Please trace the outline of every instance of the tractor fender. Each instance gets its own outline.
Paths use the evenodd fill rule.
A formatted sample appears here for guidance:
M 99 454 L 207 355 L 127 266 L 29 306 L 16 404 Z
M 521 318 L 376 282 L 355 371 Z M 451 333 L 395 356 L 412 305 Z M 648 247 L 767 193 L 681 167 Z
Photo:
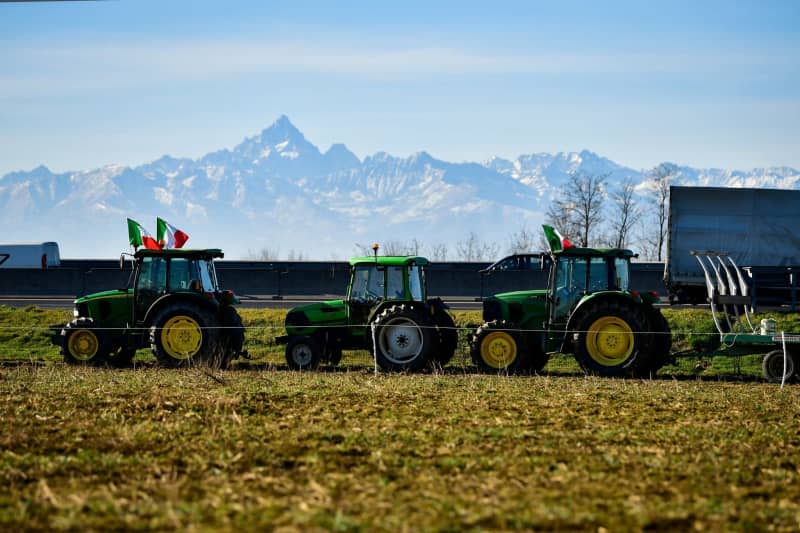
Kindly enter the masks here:
M 622 291 L 601 291 L 589 294 L 585 296 L 580 300 L 571 313 L 564 331 L 564 336 L 562 340 L 560 351 L 564 353 L 568 352 L 571 345 L 572 340 L 570 332 L 575 329 L 576 325 L 581 319 L 585 311 L 595 303 L 602 301 L 616 301 L 623 302 L 631 307 L 642 306 L 643 304 L 642 299 L 631 293 Z
M 371 311 L 368 318 L 368 324 L 371 324 L 376 316 L 380 314 L 385 309 L 397 305 L 404 305 L 416 312 L 422 314 L 430 314 L 430 311 L 426 308 L 426 302 L 396 300 L 390 300 L 386 301 L 382 301 L 378 306 L 377 304 Z
M 426 303 L 426 306 L 434 312 L 439 311 L 446 311 L 450 308 L 441 298 L 437 297 L 435 298 L 429 298 Z
M 163 307 L 167 305 L 184 303 L 194 305 L 208 310 L 216 315 L 219 309 L 219 303 L 215 300 L 206 298 L 201 295 L 194 295 L 186 293 L 175 293 L 171 294 L 165 294 L 153 302 L 142 321 L 143 327 L 149 327 L 153 319 Z

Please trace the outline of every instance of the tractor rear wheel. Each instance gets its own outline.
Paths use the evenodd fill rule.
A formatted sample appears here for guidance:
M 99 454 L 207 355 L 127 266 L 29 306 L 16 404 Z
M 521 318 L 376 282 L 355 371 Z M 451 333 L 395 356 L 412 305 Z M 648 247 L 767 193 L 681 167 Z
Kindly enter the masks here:
M 528 349 L 521 340 L 521 336 L 514 325 L 504 320 L 496 320 L 485 323 L 477 329 L 471 340 L 471 355 L 474 363 L 481 371 L 489 373 L 515 373 L 527 371 L 530 365 Z
M 765 355 L 762 362 L 762 367 L 765 378 L 770 382 L 775 383 L 779 383 L 783 382 L 784 370 L 783 350 L 774 350 Z M 787 351 L 786 358 L 786 374 L 785 381 L 790 381 L 795 375 L 795 359 L 791 353 Z
M 189 366 L 208 356 L 217 349 L 218 339 L 218 322 L 212 313 L 198 306 L 189 304 L 174 304 L 166 306 L 156 314 L 151 326 L 149 339 L 152 351 L 161 366 L 176 368 Z
M 107 336 L 102 330 L 95 327 L 92 318 L 76 318 L 65 325 L 61 332 L 63 343 L 61 347 L 61 353 L 66 363 L 74 365 L 93 366 L 101 366 L 107 363 L 110 348 Z
M 428 316 L 405 304 L 391 306 L 382 312 L 372 321 L 376 328 L 375 335 L 375 355 L 377 363 L 384 371 L 415 371 L 423 369 L 431 362 L 431 357 L 435 342 L 435 328 Z
M 290 369 L 303 371 L 316 369 L 319 365 L 322 355 L 322 348 L 319 342 L 312 337 L 306 336 L 297 336 L 290 339 L 286 346 L 285 353 L 287 364 Z
M 645 331 L 647 323 L 646 317 L 642 311 L 623 302 L 605 300 L 591 304 L 576 323 L 577 331 L 574 356 L 585 372 L 605 376 L 637 376 L 649 373 L 645 358 L 641 356 L 642 350 L 648 348 Z
M 451 315 L 445 309 L 437 308 L 434 312 L 433 317 L 436 327 L 438 335 L 438 345 L 433 355 L 434 361 L 443 367 L 449 363 L 453 356 L 458 346 L 458 331 Z

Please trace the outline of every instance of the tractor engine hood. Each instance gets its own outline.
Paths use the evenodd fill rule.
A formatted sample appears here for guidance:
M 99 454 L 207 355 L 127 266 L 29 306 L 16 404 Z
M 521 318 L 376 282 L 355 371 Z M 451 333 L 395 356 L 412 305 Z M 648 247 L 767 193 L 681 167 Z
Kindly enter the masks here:
M 130 289 L 121 289 L 117 290 L 111 290 L 94 293 L 82 296 L 74 300 L 74 305 L 87 304 L 91 302 L 113 298 L 127 297 L 131 295 L 133 291 Z
M 515 302 L 522 302 L 531 298 L 544 299 L 546 298 L 548 291 L 545 289 L 534 290 L 516 291 L 497 294 L 491 297 L 508 303 Z
M 297 327 L 327 325 L 334 323 L 346 323 L 347 315 L 347 307 L 343 299 L 337 299 L 294 307 L 286 314 L 285 323 L 287 327 Z

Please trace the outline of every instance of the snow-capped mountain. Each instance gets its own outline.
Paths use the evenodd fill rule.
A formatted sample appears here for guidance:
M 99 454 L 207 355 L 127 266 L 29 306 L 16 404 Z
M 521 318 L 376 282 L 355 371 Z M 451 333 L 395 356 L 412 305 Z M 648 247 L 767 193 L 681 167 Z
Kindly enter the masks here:
M 231 149 L 223 149 L 195 159 L 167 156 L 134 168 L 112 165 L 92 170 L 54 174 L 43 165 L 27 172 L 12 172 L 0 178 L 0 215 L 7 241 L 58 240 L 64 257 L 113 257 L 127 248 L 126 217 L 133 218 L 152 230 L 159 215 L 190 234 L 190 247 L 222 247 L 229 258 L 242 258 L 267 248 L 285 255 L 292 250 L 314 259 L 346 258 L 354 252 L 354 243 L 419 241 L 428 246 L 446 244 L 454 258 L 456 244 L 473 231 L 482 241 L 495 242 L 503 252 L 509 235 L 525 225 L 534 229 L 541 221 L 554 193 L 576 172 L 604 175 L 610 188 L 627 178 L 646 186 L 648 172 L 627 168 L 587 150 L 576 153 L 532 153 L 511 161 L 495 157 L 484 163 L 449 163 L 422 151 L 404 159 L 380 152 L 361 160 L 343 144 L 334 144 L 323 154 L 283 115 L 270 126 Z M 716 169 L 697 169 L 673 165 L 677 183 L 720 186 L 800 188 L 800 172 L 789 167 L 758 169 L 747 172 Z

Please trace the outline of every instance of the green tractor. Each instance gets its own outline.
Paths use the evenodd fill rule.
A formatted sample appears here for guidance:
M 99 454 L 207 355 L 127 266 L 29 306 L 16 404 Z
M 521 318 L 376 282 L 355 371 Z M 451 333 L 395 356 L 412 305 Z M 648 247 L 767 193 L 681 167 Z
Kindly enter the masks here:
M 551 242 L 551 253 L 542 255 L 541 268 L 550 267 L 548 288 L 498 294 L 483 300 L 483 323 L 471 337 L 471 354 L 474 362 L 482 371 L 503 373 L 538 372 L 547 364 L 550 353 L 572 353 L 585 372 L 605 376 L 653 376 L 661 367 L 670 362 L 671 334 L 668 324 L 659 310 L 652 305 L 659 299 L 656 293 L 642 294 L 629 288 L 629 267 L 633 252 L 625 249 L 602 249 L 554 246 Z
M 86 295 L 75 300 L 74 319 L 64 326 L 54 326 L 53 343 L 60 347 L 65 361 L 70 364 L 99 366 L 107 364 L 128 365 L 139 348 L 150 347 L 160 365 L 170 367 L 183 367 L 202 360 L 215 367 L 226 368 L 233 358 L 243 355 L 244 330 L 240 316 L 232 306 L 239 301 L 232 291 L 219 291 L 213 260 L 224 256 L 220 249 L 197 250 L 177 249 L 152 250 L 143 248 L 133 255 L 122 254 L 119 267 L 123 268 L 126 255 L 133 263 L 132 281 L 127 288 Z
M 298 370 L 314 369 L 322 362 L 334 365 L 339 364 L 344 349 L 366 349 L 373 353 L 378 365 L 385 371 L 416 371 L 432 365 L 444 366 L 452 357 L 457 346 L 457 330 L 445 304 L 438 298 L 428 299 L 425 275 L 428 259 L 417 256 L 377 256 L 377 245 L 375 257 L 357 257 L 350 260 L 351 272 L 346 298 L 296 307 L 290 310 L 285 319 L 286 336 L 276 337 L 276 344 L 286 344 L 285 354 L 288 367 Z

